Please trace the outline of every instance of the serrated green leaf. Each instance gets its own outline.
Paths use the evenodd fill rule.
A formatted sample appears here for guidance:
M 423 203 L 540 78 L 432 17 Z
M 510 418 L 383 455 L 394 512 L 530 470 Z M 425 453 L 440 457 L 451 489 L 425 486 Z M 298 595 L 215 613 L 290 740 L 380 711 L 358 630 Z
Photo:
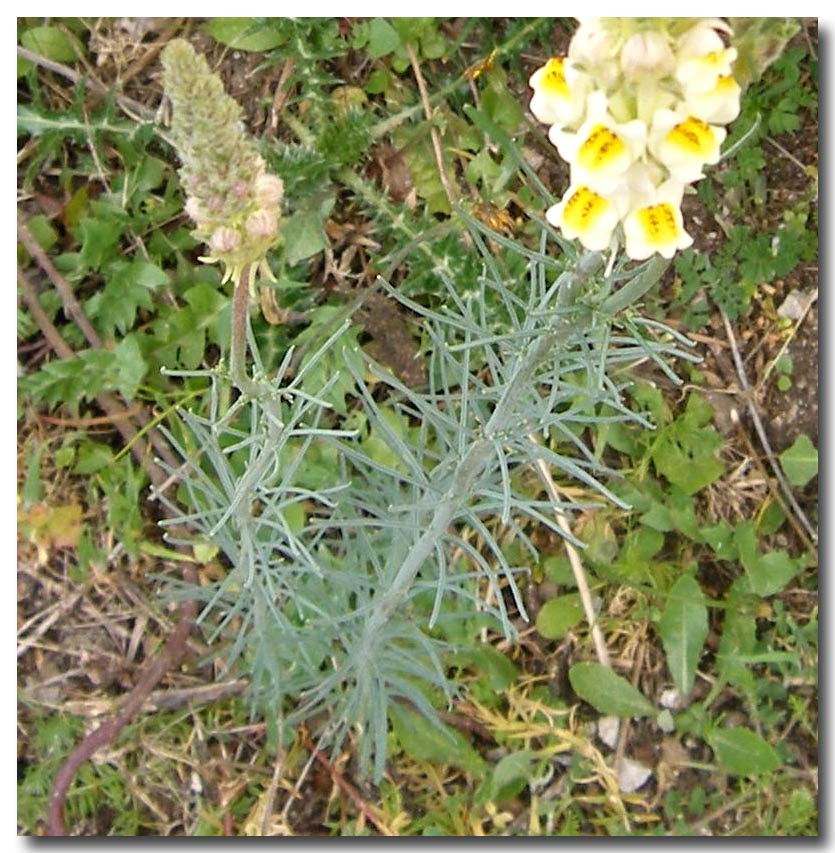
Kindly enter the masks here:
M 638 577 L 651 574 L 651 569 L 655 555 L 660 551 L 664 544 L 665 538 L 664 534 L 648 527 L 641 526 L 629 532 L 624 539 L 622 547 L 615 562 L 615 568 L 622 573 L 631 577 Z
M 763 554 L 758 552 L 756 529 L 752 521 L 746 521 L 737 525 L 733 536 L 738 549 L 740 562 L 745 570 L 752 592 L 760 596 L 772 595 L 782 589 L 805 566 L 801 559 L 793 559 L 784 551 L 774 551 Z
M 132 192 L 147 192 L 156 188 L 161 184 L 166 173 L 170 168 L 169 164 L 158 158 L 151 156 L 145 156 L 132 178 L 132 184 L 131 188 Z
M 716 457 L 716 452 L 723 443 L 721 435 L 711 426 L 700 427 L 695 425 L 696 416 L 689 420 L 682 418 L 666 426 L 660 431 L 652 449 L 651 456 L 657 472 L 688 495 L 692 495 L 711 483 L 724 473 L 724 466 Z
M 130 262 L 119 260 L 108 266 L 108 281 L 103 290 L 93 296 L 85 306 L 88 316 L 95 321 L 97 326 L 105 337 L 112 337 L 116 329 L 124 335 L 133 327 L 138 308 L 151 309 L 153 305 L 151 291 L 167 283 L 169 278 L 160 268 L 153 264 L 138 258 Z
M 66 135 L 83 135 L 84 139 L 93 131 L 121 134 L 132 134 L 137 131 L 138 125 L 131 121 L 114 120 L 107 117 L 92 119 L 87 123 L 68 114 L 37 109 L 24 104 L 17 107 L 17 127 L 19 133 L 27 133 L 35 137 L 51 131 L 62 133 Z
M 47 251 L 53 247 L 58 239 L 58 233 L 47 216 L 42 214 L 38 214 L 29 218 L 26 223 L 27 227 L 34 238 L 43 250 Z
M 696 669 L 708 631 L 707 609 L 703 602 L 703 594 L 697 581 L 691 575 L 684 575 L 678 579 L 669 592 L 666 604 L 658 626 L 668 665 L 673 677 L 675 685 L 680 694 L 687 695 L 693 687 Z
M 51 407 L 63 403 L 74 406 L 83 400 L 93 399 L 104 390 L 112 388 L 111 382 L 115 357 L 114 353 L 102 350 L 83 350 L 71 358 L 54 360 L 44 363 L 38 372 L 21 378 L 18 383 L 20 392 L 29 394 L 33 402 L 42 402 Z
M 689 394 L 684 412 L 681 417 L 682 421 L 689 426 L 698 427 L 707 425 L 711 420 L 713 416 L 713 409 L 709 403 L 697 393 L 694 392 Z
M 782 452 L 779 456 L 783 471 L 790 484 L 795 487 L 804 487 L 818 472 L 818 450 L 806 435 L 799 435 L 791 446 Z
M 623 717 L 633 717 L 654 716 L 658 711 L 647 698 L 624 678 L 618 675 L 610 668 L 594 662 L 582 662 L 574 665 L 569 671 L 569 680 L 572 687 L 579 697 L 590 704 L 602 714 Z
M 388 21 L 383 18 L 376 18 L 368 23 L 367 38 L 367 53 L 373 59 L 378 59 L 388 55 L 402 46 L 400 35 Z
M 76 230 L 76 235 L 81 243 L 80 261 L 83 266 L 97 270 L 101 268 L 105 262 L 115 259 L 119 255 L 120 247 L 120 238 L 123 231 L 123 224 L 117 219 L 87 216 L 81 219 Z
M 221 343 L 220 329 L 224 322 L 228 325 L 229 299 L 226 295 L 210 284 L 201 282 L 188 289 L 183 296 L 186 306 L 156 319 L 153 324 L 153 337 L 157 345 L 149 354 L 157 362 L 169 367 L 177 366 L 187 369 L 196 369 L 202 361 L 205 349 L 207 336 L 215 343 Z
M 304 206 L 290 216 L 282 226 L 282 234 L 285 247 L 285 258 L 288 265 L 292 266 L 322 251 L 327 246 L 327 239 L 324 230 L 324 226 L 336 200 L 332 197 L 322 201 L 318 201 L 314 204 Z
M 73 42 L 65 32 L 54 26 L 40 26 L 26 30 L 21 37 L 21 44 L 27 49 L 48 59 L 64 63 L 73 61 L 79 57 Z
M 718 762 L 725 772 L 735 775 L 755 775 L 776 770 L 782 763 L 778 754 L 758 733 L 743 727 L 714 728 L 708 735 L 707 739 L 716 756 Z
M 111 448 L 98 442 L 84 442 L 78 448 L 77 461 L 73 469 L 73 473 L 79 475 L 88 475 L 100 470 L 108 465 L 112 463 L 114 454 Z
M 537 615 L 536 624 L 537 631 L 546 639 L 561 639 L 574 627 L 581 622 L 584 616 L 584 612 L 579 593 L 571 593 L 551 599 L 544 604 Z
M 478 777 L 482 776 L 486 769 L 486 764 L 480 755 L 459 732 L 440 722 L 436 725 L 421 714 L 404 706 L 392 704 L 389 709 L 395 736 L 403 749 L 414 759 L 461 768 Z
M 268 18 L 217 17 L 210 20 L 206 27 L 208 34 L 217 41 L 232 49 L 253 52 L 261 52 L 270 50 L 282 44 L 285 37 Z
M 114 351 L 115 357 L 114 367 L 116 372 L 112 383 L 126 401 L 130 401 L 135 397 L 139 386 L 147 372 L 148 366 L 142 354 L 136 334 L 130 334 L 122 339 Z

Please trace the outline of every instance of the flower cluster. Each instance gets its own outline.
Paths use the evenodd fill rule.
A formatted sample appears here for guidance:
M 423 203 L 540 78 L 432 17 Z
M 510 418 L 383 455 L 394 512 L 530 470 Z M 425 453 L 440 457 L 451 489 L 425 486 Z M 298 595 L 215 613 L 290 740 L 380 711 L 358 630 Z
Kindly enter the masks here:
M 240 276 L 244 268 L 259 269 L 267 278 L 274 279 L 265 260 L 266 252 L 277 243 L 284 184 L 279 177 L 267 173 L 265 163 L 243 126 L 241 108 L 224 90 L 222 82 L 210 69 L 204 57 L 197 54 L 188 42 L 178 39 L 169 43 L 162 55 L 165 91 L 173 107 L 171 135 L 183 165 L 180 174 L 188 196 L 185 210 L 196 226 L 193 235 L 209 246 L 210 254 L 204 261 L 224 263 L 224 281 Z
M 657 252 L 667 259 L 693 242 L 685 231 L 680 206 L 685 186 L 704 177 L 703 166 L 717 163 L 726 133 L 724 126 L 739 115 L 741 91 L 731 72 L 737 49 L 726 46 L 720 33 L 730 33 L 730 27 L 720 19 L 583 18 L 569 46 L 568 57 L 553 57 L 529 78 L 534 94 L 529 107 L 538 120 L 550 126 L 549 137 L 571 168 L 570 186 L 561 201 L 547 212 L 547 218 L 570 239 L 578 239 L 590 251 L 608 248 L 618 224 L 622 225 L 628 257 L 642 261 Z

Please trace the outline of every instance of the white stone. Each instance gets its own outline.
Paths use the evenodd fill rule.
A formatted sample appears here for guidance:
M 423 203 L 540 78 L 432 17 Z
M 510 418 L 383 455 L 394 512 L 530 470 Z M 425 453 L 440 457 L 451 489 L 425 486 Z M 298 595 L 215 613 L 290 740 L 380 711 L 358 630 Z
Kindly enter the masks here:
M 599 719 L 597 726 L 597 733 L 600 740 L 610 748 L 614 749 L 617 743 L 619 731 L 620 721 L 618 717 L 612 716 L 606 716 Z
M 621 760 L 618 772 L 618 782 L 619 788 L 622 793 L 631 793 L 637 790 L 646 783 L 652 774 L 651 769 L 636 761 L 626 757 Z

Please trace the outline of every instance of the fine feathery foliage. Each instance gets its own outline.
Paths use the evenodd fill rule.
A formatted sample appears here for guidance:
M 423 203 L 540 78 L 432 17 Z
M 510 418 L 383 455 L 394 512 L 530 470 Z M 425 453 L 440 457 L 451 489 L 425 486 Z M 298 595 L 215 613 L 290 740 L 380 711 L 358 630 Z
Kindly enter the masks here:
M 593 497 L 622 504 L 603 482 L 612 475 L 585 444 L 582 432 L 590 425 L 610 422 L 652 424 L 626 406 L 616 377 L 628 363 L 649 358 L 665 367 L 668 356 L 690 358 L 683 338 L 630 314 L 627 307 L 657 280 L 667 263 L 658 257 L 627 273 L 620 264 L 606 277 L 601 253 L 588 253 L 567 265 L 547 254 L 550 229 L 543 227 L 538 251 L 516 246 L 460 211 L 483 262 L 476 281 L 456 281 L 438 271 L 447 295 L 446 307 L 436 312 L 411 301 L 381 281 L 389 296 L 424 318 L 428 345 L 428 386 L 410 389 L 354 346 L 345 348 L 342 327 L 297 366 L 291 349 L 277 371 L 266 371 L 256 355 L 253 382 L 229 409 L 221 412 L 229 379 L 223 367 L 201 374 L 211 380 L 213 404 L 208 417 L 183 410 L 190 446 L 175 444 L 181 455 L 179 500 L 159 496 L 178 516 L 167 525 L 187 525 L 221 550 L 230 568 L 222 580 L 197 588 L 170 581 L 173 597 L 198 597 L 204 603 L 198 620 L 212 641 L 225 640 L 224 661 L 250 678 L 253 707 L 270 719 L 318 721 L 320 740 L 336 748 L 353 729 L 362 770 L 381 778 L 386 757 L 388 722 L 392 703 L 404 700 L 435 721 L 434 698 L 452 699 L 458 688 L 446 675 L 444 657 L 451 644 L 435 630 L 438 620 L 453 603 L 457 613 L 488 614 L 507 637 L 513 637 L 512 616 L 526 616 L 516 579 L 528 566 L 510 564 L 501 543 L 515 537 L 534 564 L 538 552 L 524 531 L 535 523 L 565 536 L 552 514 L 589 507 L 578 503 L 555 504 L 525 487 L 518 474 L 543 459 L 557 478 L 581 483 Z M 316 365 L 328 357 L 353 381 L 356 413 L 340 424 L 327 401 L 329 388 L 342 378 L 338 371 L 325 382 Z M 505 272 L 511 255 L 527 264 L 528 277 L 514 280 Z

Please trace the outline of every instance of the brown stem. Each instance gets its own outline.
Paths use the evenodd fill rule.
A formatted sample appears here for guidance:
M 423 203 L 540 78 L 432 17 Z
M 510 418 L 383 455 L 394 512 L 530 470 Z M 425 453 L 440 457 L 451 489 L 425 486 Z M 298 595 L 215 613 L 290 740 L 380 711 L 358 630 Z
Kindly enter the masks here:
M 186 643 L 197 609 L 197 602 L 191 601 L 182 605 L 180 622 L 171 634 L 162 650 L 153 660 L 126 699 L 120 712 L 115 718 L 104 723 L 84 738 L 62 765 L 55 778 L 49 800 L 47 826 L 49 835 L 63 836 L 67 835 L 63 815 L 67 792 L 80 766 L 101 747 L 113 742 L 120 732 L 137 714 L 153 689 L 169 669 L 177 665 L 186 654 Z M 112 394 L 101 394 L 96 399 L 130 448 L 137 461 L 146 468 L 155 487 L 161 488 L 166 481 L 165 472 L 148 456 L 147 445 L 129 419 L 125 417 L 125 409 Z M 24 272 L 18 267 L 18 285 L 28 310 L 52 348 L 61 358 L 71 358 L 75 354 L 41 307 L 34 287 L 28 280 Z M 188 566 L 183 569 L 184 578 L 191 583 L 197 583 L 196 571 Z
M 367 803 L 356 789 L 332 764 L 307 735 L 303 734 L 302 741 L 305 748 L 311 751 L 315 758 L 327 771 L 336 785 L 350 798 L 356 807 L 378 830 L 383 836 L 398 836 L 397 832 L 389 829 L 373 807 Z
M 85 314 L 83 309 L 74 294 L 71 285 L 56 269 L 46 253 L 33 237 L 26 224 L 21 220 L 18 224 L 18 236 L 30 254 L 49 278 L 61 297 L 65 314 L 76 323 L 92 347 L 103 348 L 103 342 Z M 177 462 L 168 445 L 153 429 L 149 434 L 149 439 L 155 450 L 170 467 L 176 467 Z M 49 341 L 56 353 L 63 358 L 73 357 L 74 353 L 69 347 L 62 351 L 53 346 L 54 341 Z M 144 428 L 151 421 L 144 409 L 137 413 L 136 417 Z M 43 312 L 39 311 L 41 320 L 36 321 L 42 330 L 51 325 Z M 26 275 L 18 268 L 18 282 Z
M 444 162 L 442 145 L 437 127 L 432 122 L 432 109 L 425 81 L 422 74 L 417 56 L 412 46 L 407 43 L 406 48 L 418 87 L 422 105 L 426 119 L 429 124 L 430 134 L 437 167 L 442 185 L 450 205 L 455 206 L 457 199 L 457 194 L 449 180 Z
M 17 55 L 41 67 L 58 74 L 75 83 L 82 81 L 92 90 L 106 96 L 110 90 L 92 75 L 83 75 L 66 65 L 46 58 L 21 46 L 17 46 Z M 116 100 L 125 112 L 132 117 L 136 114 L 146 121 L 154 121 L 154 111 L 143 104 L 124 95 L 116 94 Z
M 147 445 L 130 419 L 126 417 L 126 410 L 113 394 L 103 393 L 96 396 L 96 402 L 106 413 L 139 464 L 145 467 L 154 486 L 160 488 L 166 481 L 165 473 L 153 460 L 150 456 Z M 72 358 L 75 354 L 41 307 L 35 289 L 22 270 L 18 266 L 17 275 L 18 285 L 29 312 L 54 352 L 62 358 Z M 162 438 L 151 432 L 150 436 L 155 448 L 171 467 L 176 467 L 176 460 Z
M 234 285 L 232 308 L 230 353 L 230 372 L 233 384 L 242 392 L 246 391 L 250 384 L 246 371 L 247 337 L 249 314 L 249 297 L 251 270 L 251 266 L 245 266 L 242 270 Z
M 62 765 L 55 778 L 50 796 L 48 810 L 48 834 L 52 836 L 67 836 L 63 813 L 66 796 L 77 771 L 99 748 L 113 742 L 120 732 L 137 714 L 155 686 L 168 671 L 180 663 L 186 652 L 186 643 L 197 608 L 196 602 L 191 601 L 183 605 L 181 620 L 162 649 L 153 660 L 127 697 L 119 714 L 93 731 L 82 740 Z M 196 573 L 189 567 L 183 571 L 186 579 L 193 583 L 197 582 Z
M 76 323 L 91 346 L 97 348 L 103 348 L 103 342 L 86 316 L 69 283 L 56 269 L 45 252 L 35 239 L 24 222 L 19 219 L 17 228 L 18 237 L 29 253 L 47 275 L 60 295 L 62 301 L 65 314 Z

